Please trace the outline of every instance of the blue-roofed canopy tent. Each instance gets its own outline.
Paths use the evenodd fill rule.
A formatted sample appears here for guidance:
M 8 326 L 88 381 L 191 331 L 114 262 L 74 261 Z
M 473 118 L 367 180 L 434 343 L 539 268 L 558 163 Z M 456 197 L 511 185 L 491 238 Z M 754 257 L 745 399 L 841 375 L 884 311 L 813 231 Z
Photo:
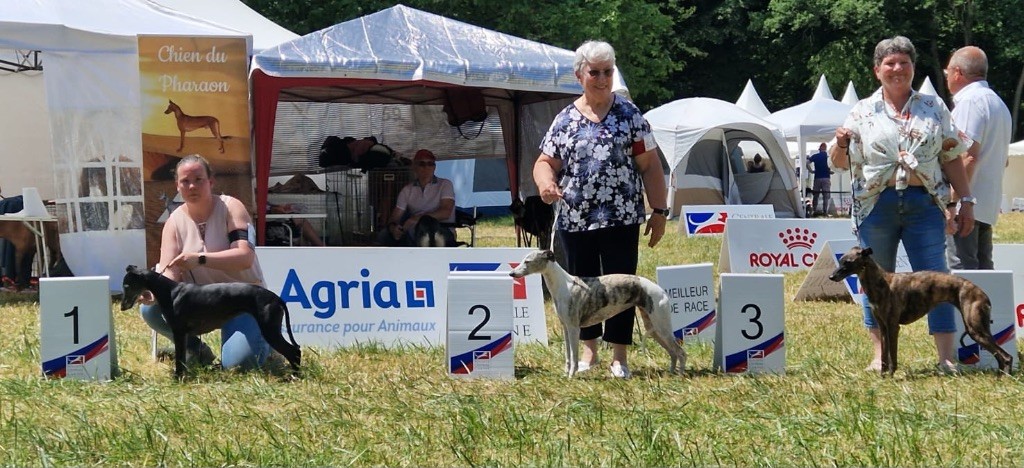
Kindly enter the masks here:
M 326 136 L 373 136 L 407 158 L 423 147 L 432 150 L 439 159 L 502 158 L 506 161 L 509 187 L 513 195 L 534 193 L 530 168 L 537 156 L 539 143 L 555 114 L 582 92 L 573 72 L 574 52 L 482 28 L 404 6 L 400 5 L 317 31 L 256 54 L 252 82 L 255 134 L 257 207 L 266 203 L 270 175 L 316 171 L 320 146 Z M 457 128 L 448 124 L 443 107 L 448 96 L 457 96 L 459 91 L 474 90 L 482 94 L 489 115 L 484 122 L 469 122 Z

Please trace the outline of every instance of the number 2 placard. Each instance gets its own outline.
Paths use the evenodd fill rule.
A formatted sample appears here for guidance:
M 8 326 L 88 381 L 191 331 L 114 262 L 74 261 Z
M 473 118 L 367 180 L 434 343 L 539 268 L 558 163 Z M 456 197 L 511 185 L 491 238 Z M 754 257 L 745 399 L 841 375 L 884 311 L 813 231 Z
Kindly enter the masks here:
M 104 380 L 109 380 L 117 368 L 116 348 L 107 276 L 100 277 L 46 278 L 40 279 L 40 352 L 43 373 L 46 377 Z
M 736 274 L 724 273 L 720 275 L 721 284 L 718 326 L 716 330 L 714 368 L 723 370 L 728 373 L 785 373 L 784 303 L 783 276 L 776 274 Z
M 513 280 L 506 274 L 488 274 L 475 272 L 470 274 L 457 274 L 448 277 L 447 337 L 446 342 L 449 376 L 461 377 L 514 378 L 513 341 Z

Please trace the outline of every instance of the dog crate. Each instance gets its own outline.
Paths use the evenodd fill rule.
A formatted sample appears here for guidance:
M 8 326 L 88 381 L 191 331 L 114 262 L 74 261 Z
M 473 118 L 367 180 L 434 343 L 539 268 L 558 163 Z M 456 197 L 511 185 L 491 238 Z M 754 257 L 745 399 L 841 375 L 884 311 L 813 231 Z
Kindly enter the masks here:
M 410 171 L 404 167 L 399 169 L 377 169 L 368 171 L 368 186 L 369 202 L 373 215 L 373 227 L 374 231 L 385 228 L 392 211 L 395 206 L 399 192 L 412 179 Z
M 327 187 L 326 202 L 327 213 L 325 231 L 332 236 L 340 236 L 343 245 L 369 245 L 375 242 L 377 232 L 385 227 L 401 188 L 411 180 L 411 173 L 405 168 L 397 169 L 373 169 L 366 172 L 356 169 L 349 169 L 327 172 L 325 182 Z
M 347 169 L 327 172 L 324 177 L 327 190 L 326 205 L 327 209 L 326 230 L 332 237 L 341 239 L 343 245 L 366 245 L 369 241 L 372 229 L 371 219 L 366 200 L 366 175 L 358 169 Z

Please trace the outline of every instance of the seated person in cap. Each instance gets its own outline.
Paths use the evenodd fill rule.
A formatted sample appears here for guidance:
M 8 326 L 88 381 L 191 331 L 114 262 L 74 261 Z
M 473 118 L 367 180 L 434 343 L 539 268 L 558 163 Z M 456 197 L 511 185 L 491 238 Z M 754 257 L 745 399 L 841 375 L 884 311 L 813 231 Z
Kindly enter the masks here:
M 415 234 L 417 225 L 425 217 L 431 217 L 443 224 L 450 224 L 455 222 L 455 199 L 452 181 L 434 176 L 436 168 L 436 158 L 430 150 L 420 149 L 413 158 L 413 180 L 400 191 L 388 222 L 387 229 L 381 231 L 380 241 L 382 245 L 399 246 L 409 246 L 416 245 Z M 443 227 L 440 232 L 444 237 L 446 246 L 455 246 L 455 234 L 453 228 Z

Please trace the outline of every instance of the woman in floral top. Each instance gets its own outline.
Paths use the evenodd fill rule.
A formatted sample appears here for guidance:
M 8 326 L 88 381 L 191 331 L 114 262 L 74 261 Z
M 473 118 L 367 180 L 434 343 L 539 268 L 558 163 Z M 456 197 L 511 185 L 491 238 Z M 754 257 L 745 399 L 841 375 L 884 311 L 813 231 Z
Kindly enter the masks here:
M 949 226 L 965 234 L 973 229 L 973 198 L 960 156 L 973 142 L 953 126 L 949 110 L 939 98 L 914 92 L 911 87 L 914 74 L 915 48 L 907 37 L 899 36 L 879 42 L 874 53 L 874 72 L 882 87 L 874 93 L 856 104 L 831 143 L 829 153 L 833 167 L 851 170 L 853 198 L 852 219 L 860 245 L 874 250 L 873 258 L 887 271 L 894 271 L 898 243 L 902 241 L 913 270 L 948 271 L 945 254 L 946 208 L 950 201 L 950 184 L 962 202 L 959 213 L 950 212 Z M 956 371 L 956 359 L 954 354 L 955 308 L 946 303 L 928 314 L 929 331 L 935 340 L 939 361 L 937 367 L 941 372 Z M 879 370 L 881 366 L 881 335 L 868 303 L 864 300 L 864 321 L 874 346 L 874 358 L 867 370 Z
M 576 50 L 575 73 L 584 90 L 582 95 L 557 115 L 540 146 L 541 153 L 534 167 L 533 174 L 541 196 L 545 203 L 556 203 L 556 230 L 565 252 L 568 272 L 580 276 L 594 276 L 613 273 L 636 274 L 640 227 L 645 220 L 643 191 L 655 208 L 643 235 L 650 235 L 649 246 L 654 247 L 663 236 L 667 217 L 665 179 L 650 126 L 635 105 L 612 92 L 615 57 L 613 48 L 605 42 L 587 41 Z M 603 339 L 614 347 L 610 373 L 617 378 L 629 378 L 626 351 L 632 340 L 635 310 L 631 308 L 604 322 Z M 602 336 L 602 324 L 581 329 L 580 337 L 584 345 L 577 371 L 588 370 L 597 363 L 597 338 Z

